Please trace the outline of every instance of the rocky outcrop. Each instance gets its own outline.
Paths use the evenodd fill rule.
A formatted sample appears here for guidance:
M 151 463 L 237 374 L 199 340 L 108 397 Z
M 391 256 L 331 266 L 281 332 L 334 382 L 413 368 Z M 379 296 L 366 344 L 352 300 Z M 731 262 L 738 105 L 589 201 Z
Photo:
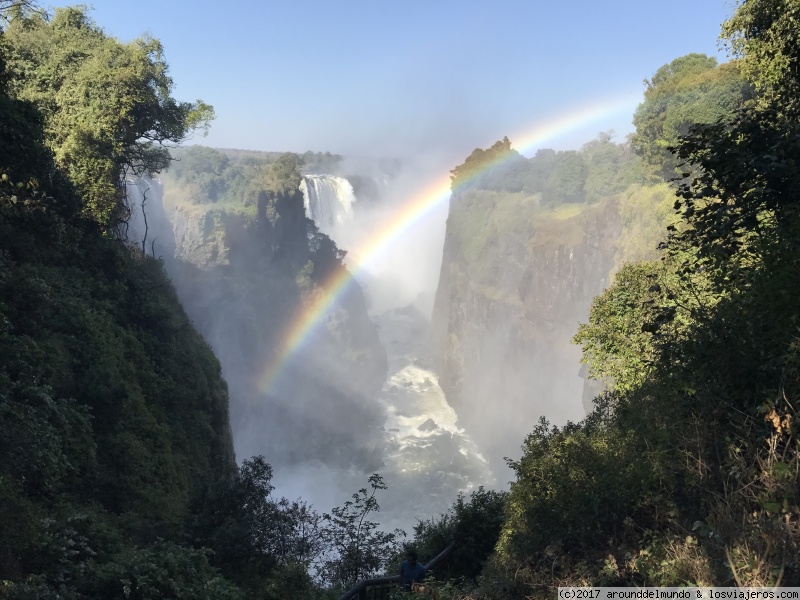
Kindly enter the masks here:
M 542 416 L 557 424 L 583 418 L 587 408 L 582 401 L 584 380 L 580 375 L 580 349 L 570 343 L 579 322 L 587 320 L 591 300 L 607 286 L 614 262 L 615 242 L 622 227 L 617 204 L 611 199 L 595 205 L 567 205 L 548 210 L 524 204 L 519 196 L 472 189 L 452 197 L 432 325 L 432 346 L 438 365 L 440 384 L 458 413 L 460 422 L 477 440 L 496 468 L 504 456 L 517 457 L 523 440 Z M 519 225 L 511 232 L 490 236 L 477 251 L 474 245 L 476 220 L 489 225 L 495 212 L 516 212 Z
M 256 213 L 210 203 L 192 204 L 173 200 L 167 180 L 164 200 L 152 198 L 148 205 L 148 223 L 151 229 L 164 222 L 168 223 L 172 242 L 158 247 L 174 247 L 174 253 L 164 261 L 187 313 L 219 358 L 230 390 L 230 411 L 237 456 L 244 457 L 262 453 L 273 466 L 318 461 L 331 466 L 378 469 L 384 452 L 384 410 L 373 400 L 386 375 L 386 355 L 368 315 L 361 289 L 353 283 L 339 298 L 323 323 L 314 329 L 312 340 L 282 361 L 280 383 L 265 383 L 264 375 L 283 343 L 287 327 L 319 291 L 318 285 L 336 269 L 344 269 L 336 259 L 336 247 L 305 218 L 302 193 L 259 195 Z

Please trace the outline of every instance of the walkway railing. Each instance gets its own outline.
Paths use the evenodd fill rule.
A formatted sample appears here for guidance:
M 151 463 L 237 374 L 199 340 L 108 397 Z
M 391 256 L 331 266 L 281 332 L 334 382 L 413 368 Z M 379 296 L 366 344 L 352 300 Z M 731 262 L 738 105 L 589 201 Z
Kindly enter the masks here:
M 368 592 L 374 590 L 374 588 L 387 588 L 392 585 L 400 583 L 400 575 L 368 579 L 359 582 L 352 588 L 340 596 L 337 600 L 351 600 L 354 598 L 361 600 L 366 600 Z M 434 569 L 438 564 L 448 557 L 455 547 L 454 541 L 424 566 L 426 571 Z

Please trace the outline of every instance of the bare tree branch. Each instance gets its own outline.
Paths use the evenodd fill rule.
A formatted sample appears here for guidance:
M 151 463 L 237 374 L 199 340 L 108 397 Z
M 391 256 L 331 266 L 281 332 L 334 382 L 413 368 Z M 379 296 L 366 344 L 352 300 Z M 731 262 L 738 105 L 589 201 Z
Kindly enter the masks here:
M 144 233 L 142 243 L 142 252 L 143 256 L 146 256 L 146 241 L 148 233 L 148 226 L 146 212 L 145 207 L 147 199 L 147 192 L 149 191 L 149 187 L 142 192 L 141 208 L 144 222 Z

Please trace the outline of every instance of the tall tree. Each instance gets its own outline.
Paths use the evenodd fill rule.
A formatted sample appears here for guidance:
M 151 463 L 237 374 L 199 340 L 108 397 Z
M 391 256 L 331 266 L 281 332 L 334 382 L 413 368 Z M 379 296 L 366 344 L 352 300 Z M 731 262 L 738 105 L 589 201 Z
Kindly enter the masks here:
M 81 7 L 56 9 L 52 19 L 38 12 L 20 10 L 10 21 L 3 35 L 8 45 L 8 67 L 11 93 L 19 99 L 36 103 L 44 117 L 46 143 L 52 149 L 57 165 L 63 169 L 84 198 L 84 213 L 108 230 L 126 219 L 124 181 L 127 174 L 151 175 L 165 168 L 170 160 L 168 145 L 183 142 L 195 129 L 206 131 L 213 116 L 213 108 L 202 102 L 179 102 L 171 96 L 173 83 L 158 40 L 145 36 L 125 44 L 106 35 Z
M 750 85 L 741 74 L 737 63 L 727 63 L 718 67 L 715 58 L 695 53 L 678 58 L 660 68 L 650 80 L 646 80 L 645 100 L 636 110 L 633 121 L 636 128 L 632 141 L 635 151 L 643 157 L 649 177 L 655 181 L 673 179 L 676 175 L 677 162 L 670 149 L 676 145 L 680 137 L 687 134 L 693 125 L 714 123 L 721 119 L 729 120 L 750 94 Z
M 744 0 L 732 18 L 723 25 L 722 36 L 737 57 L 741 57 L 744 70 L 759 92 L 758 104 L 763 107 L 769 106 L 782 112 L 796 115 L 800 110 L 800 25 L 800 2 L 796 0 Z
M 333 509 L 330 514 L 322 514 L 325 525 L 323 536 L 328 549 L 326 558 L 319 564 L 320 573 L 325 581 L 334 586 L 341 587 L 350 587 L 360 579 L 378 575 L 392 556 L 398 552 L 400 538 L 406 535 L 400 529 L 390 533 L 379 530 L 377 522 L 372 521 L 367 517 L 372 513 L 377 513 L 380 509 L 376 497 L 377 491 L 388 489 L 379 473 L 368 478 L 370 489 L 362 488 L 341 506 Z

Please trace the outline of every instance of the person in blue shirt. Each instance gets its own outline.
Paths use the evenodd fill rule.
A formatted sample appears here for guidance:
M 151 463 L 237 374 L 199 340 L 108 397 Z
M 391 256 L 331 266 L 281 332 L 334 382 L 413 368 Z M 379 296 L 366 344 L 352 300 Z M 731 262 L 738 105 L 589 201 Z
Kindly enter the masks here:
M 409 549 L 406 554 L 406 560 L 402 563 L 400 572 L 401 586 L 404 591 L 411 591 L 412 584 L 420 582 L 424 579 L 426 572 L 425 567 L 417 562 L 417 554 L 415 550 Z

